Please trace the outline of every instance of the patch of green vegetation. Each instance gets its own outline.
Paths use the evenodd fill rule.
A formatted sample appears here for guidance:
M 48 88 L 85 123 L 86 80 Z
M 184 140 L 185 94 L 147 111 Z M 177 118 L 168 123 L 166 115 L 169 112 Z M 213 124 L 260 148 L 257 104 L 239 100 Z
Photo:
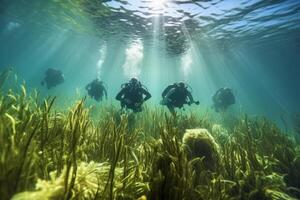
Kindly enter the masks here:
M 189 113 L 185 115 L 172 116 L 157 108 L 145 108 L 143 113 L 135 115 L 128 113 L 121 113 L 115 106 L 105 106 L 99 110 L 101 117 L 93 120 L 90 114 L 90 108 L 85 106 L 85 99 L 79 100 L 70 110 L 60 111 L 54 108 L 56 98 L 52 96 L 42 101 L 37 92 L 28 95 L 25 86 L 21 85 L 20 92 L 8 91 L 0 91 L 0 187 L 1 199 L 109 199 L 153 199 L 160 200 L 173 199 L 202 200 L 231 199 L 294 199 L 299 198 L 300 162 L 300 147 L 293 137 L 284 133 L 268 120 L 260 118 L 250 119 L 246 116 L 240 119 L 230 130 L 221 125 L 217 125 L 205 115 L 201 117 L 195 113 Z M 205 144 L 205 148 L 201 148 L 198 144 L 186 139 L 182 141 L 183 136 L 187 129 L 199 128 L 197 134 L 206 133 L 205 140 L 201 144 Z M 207 149 L 215 154 L 214 159 L 208 160 Z M 189 139 L 195 138 L 201 140 L 202 136 L 194 136 Z M 213 167 L 208 167 L 207 162 L 213 162 Z M 7 77 L 1 71 L 0 77 Z M 214 144 L 210 149 L 210 144 Z
M 10 68 L 5 68 L 4 70 L 0 71 L 0 90 L 1 90 L 4 84 L 9 77 L 12 71 L 12 69 Z
M 295 132 L 300 135 L 300 113 L 296 114 L 293 116 L 293 127 Z

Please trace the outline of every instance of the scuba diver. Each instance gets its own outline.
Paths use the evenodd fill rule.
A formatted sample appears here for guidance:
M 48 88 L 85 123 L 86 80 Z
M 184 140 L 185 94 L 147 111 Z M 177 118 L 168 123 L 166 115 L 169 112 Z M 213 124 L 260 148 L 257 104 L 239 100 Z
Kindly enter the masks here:
M 122 109 L 124 108 L 133 110 L 133 112 L 141 112 L 142 110 L 142 104 L 146 101 L 151 98 L 151 94 L 148 92 L 147 88 L 144 87 L 139 80 L 135 78 L 131 78 L 131 79 L 128 83 L 122 84 L 121 88 L 122 88 L 120 92 L 116 95 L 116 100 L 120 101 Z
M 213 106 L 216 112 L 222 112 L 226 111 L 229 106 L 234 104 L 235 102 L 235 98 L 233 94 L 231 89 L 229 88 L 223 87 L 225 88 L 221 88 L 214 94 L 212 98 L 213 102 Z
M 107 91 L 103 83 L 103 81 L 101 81 L 97 78 L 91 82 L 87 85 L 86 85 L 85 89 L 87 90 L 89 96 L 99 102 L 102 101 L 103 97 L 104 94 L 106 99 L 107 99 Z
M 186 104 L 190 105 L 194 103 L 197 105 L 199 105 L 199 101 L 194 101 L 191 91 L 188 90 L 189 85 L 188 87 L 185 83 L 182 82 L 178 82 L 180 83 L 175 83 L 171 85 L 170 85 L 163 91 L 162 96 L 163 100 L 161 102 L 162 105 L 166 105 L 171 113 L 174 115 L 175 115 L 175 108 L 182 108 L 184 104 Z
M 41 85 L 44 85 L 46 82 L 46 85 L 47 89 L 51 89 L 51 88 L 56 86 L 64 82 L 64 77 L 63 73 L 59 70 L 51 68 L 50 69 L 49 67 L 45 73 L 46 76 L 45 77 L 41 82 Z

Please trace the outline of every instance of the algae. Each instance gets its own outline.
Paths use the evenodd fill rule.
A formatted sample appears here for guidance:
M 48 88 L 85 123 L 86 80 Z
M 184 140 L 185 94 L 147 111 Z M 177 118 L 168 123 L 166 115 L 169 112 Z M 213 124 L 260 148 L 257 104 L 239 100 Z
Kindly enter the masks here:
M 151 107 L 145 108 L 144 112 L 135 116 L 133 124 L 128 113 L 118 114 L 118 109 L 111 105 L 103 108 L 101 118 L 93 119 L 90 113 L 90 108 L 85 105 L 85 99 L 78 100 L 70 110 L 60 110 L 55 107 L 56 97 L 50 97 L 43 100 L 36 91 L 28 92 L 25 85 L 21 85 L 19 91 L 0 91 L 0 191 L 2 199 L 118 199 L 186 199 L 190 200 L 203 199 L 207 200 L 224 199 L 294 199 L 299 198 L 299 167 L 300 149 L 299 144 L 292 135 L 285 134 L 276 125 L 264 118 L 250 118 L 246 116 L 239 119 L 231 130 L 214 124 L 218 123 L 211 120 L 206 115 L 202 116 L 193 113 L 183 115 L 171 116 L 160 109 Z M 196 128 L 205 129 L 210 132 L 214 142 L 218 148 L 218 161 L 214 163 L 213 170 L 207 166 L 204 154 L 190 156 L 182 141 L 185 130 Z

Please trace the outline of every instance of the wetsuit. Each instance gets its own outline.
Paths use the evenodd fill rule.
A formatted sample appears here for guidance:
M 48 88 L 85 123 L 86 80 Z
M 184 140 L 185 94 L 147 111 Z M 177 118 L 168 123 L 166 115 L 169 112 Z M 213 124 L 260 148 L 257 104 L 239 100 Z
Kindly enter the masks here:
M 144 102 L 151 98 L 151 94 L 145 89 L 142 87 L 133 87 L 129 85 L 131 84 L 126 84 L 117 95 L 116 98 L 117 100 L 121 102 L 121 107 L 124 108 L 131 109 L 135 112 L 140 112 L 142 111 L 142 107 L 141 107 L 143 103 Z M 144 96 L 145 94 L 145 98 Z

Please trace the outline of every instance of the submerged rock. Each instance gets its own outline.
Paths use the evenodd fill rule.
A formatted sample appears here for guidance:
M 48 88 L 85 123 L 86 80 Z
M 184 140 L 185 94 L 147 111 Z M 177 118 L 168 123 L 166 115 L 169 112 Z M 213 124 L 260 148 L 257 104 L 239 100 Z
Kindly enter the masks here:
M 203 162 L 205 168 L 210 170 L 215 171 L 218 165 L 219 159 L 220 158 L 219 151 L 219 146 L 215 141 L 214 139 L 208 131 L 207 129 L 187 129 L 183 137 L 183 144 L 187 152 L 189 159 L 192 159 L 198 157 L 204 157 Z

